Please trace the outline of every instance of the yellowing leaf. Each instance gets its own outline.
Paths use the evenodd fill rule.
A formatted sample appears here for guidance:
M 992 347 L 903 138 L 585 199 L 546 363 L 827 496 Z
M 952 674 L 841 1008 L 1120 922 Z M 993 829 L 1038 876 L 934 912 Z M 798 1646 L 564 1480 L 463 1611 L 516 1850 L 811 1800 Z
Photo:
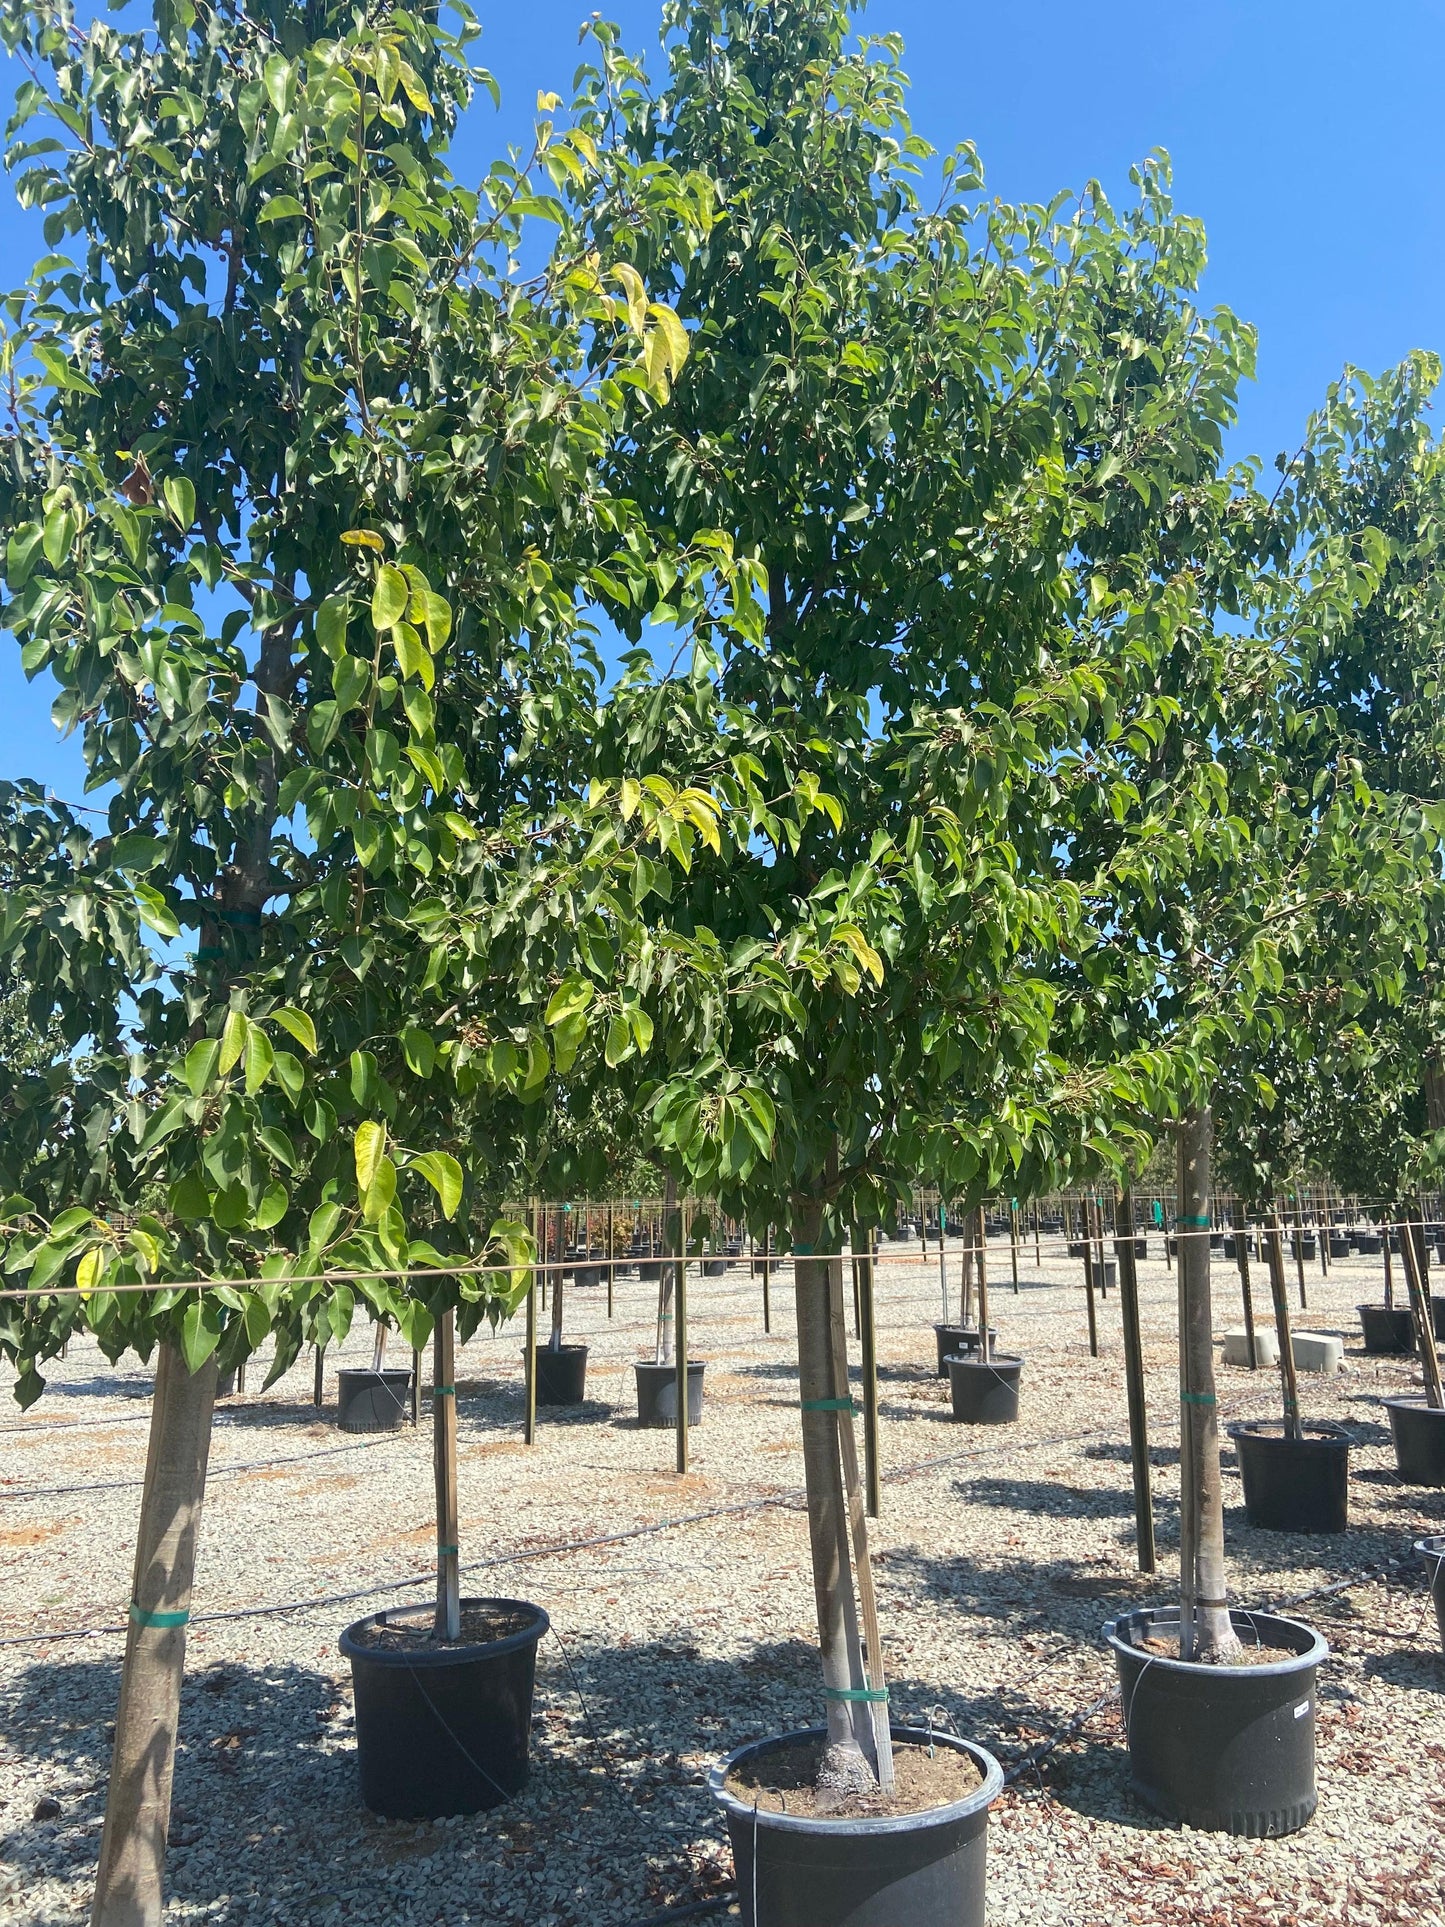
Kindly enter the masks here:
M 282 1006 L 270 1013 L 272 1021 L 281 1025 L 308 1054 L 314 1054 L 317 1048 L 317 1038 L 314 1023 L 310 1016 L 294 1007 Z
M 77 1267 L 76 1278 L 77 1286 L 82 1298 L 87 1298 L 99 1285 L 106 1269 L 107 1255 L 101 1246 L 92 1246 L 81 1258 Z
M 344 532 L 340 538 L 343 544 L 354 547 L 364 547 L 377 553 L 384 553 L 385 547 L 382 538 L 373 531 L 361 529 L 353 529 Z
M 383 1122 L 369 1120 L 362 1123 L 355 1132 L 354 1147 L 355 1165 L 358 1190 L 364 1194 L 370 1190 L 385 1152 L 386 1138 L 386 1126 Z
M 249 1024 L 247 1017 L 241 1012 L 233 1009 L 228 1014 L 221 1038 L 217 1076 L 226 1077 L 240 1059 L 245 1048 Z
M 401 571 L 391 564 L 382 564 L 378 570 L 372 598 L 371 612 L 374 628 L 383 632 L 391 630 L 404 615 L 409 601 L 409 589 L 405 578 Z
M 616 265 L 611 272 L 611 277 L 623 287 L 630 327 L 640 340 L 644 333 L 648 305 L 645 287 L 637 270 L 629 263 L 624 262 Z

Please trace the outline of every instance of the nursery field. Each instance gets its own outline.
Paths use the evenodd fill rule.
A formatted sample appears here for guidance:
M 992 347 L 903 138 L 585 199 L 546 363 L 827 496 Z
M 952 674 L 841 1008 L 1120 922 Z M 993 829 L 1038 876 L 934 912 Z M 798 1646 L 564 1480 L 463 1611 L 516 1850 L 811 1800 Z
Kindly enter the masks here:
M 462 1592 L 535 1600 L 552 1618 L 539 1650 L 530 1787 L 490 1815 L 425 1824 L 380 1821 L 360 1803 L 343 1626 L 388 1604 L 430 1601 L 435 1575 L 427 1365 L 419 1429 L 354 1437 L 336 1429 L 334 1353 L 318 1412 L 305 1358 L 267 1394 L 242 1393 L 218 1406 L 187 1665 L 167 1868 L 169 1922 L 526 1923 L 526 1927 L 608 1927 L 731 1914 L 732 1862 L 706 1772 L 731 1747 L 817 1719 L 816 1621 L 803 1507 L 791 1267 L 774 1274 L 771 1335 L 762 1332 L 760 1287 L 743 1262 L 691 1288 L 689 1352 L 707 1360 L 705 1415 L 680 1478 L 670 1432 L 638 1429 L 631 1361 L 650 1350 L 656 1288 L 624 1275 L 610 1323 L 603 1289 L 570 1293 L 567 1336 L 592 1346 L 585 1406 L 540 1413 L 536 1445 L 524 1446 L 519 1320 L 457 1352 Z M 1354 1258 L 1311 1273 L 1298 1328 L 1344 1336 L 1344 1371 L 1299 1378 L 1304 1417 L 1342 1420 L 1353 1438 L 1349 1532 L 1339 1536 L 1275 1535 L 1246 1527 L 1232 1450 L 1224 1460 L 1227 1545 L 1236 1604 L 1306 1610 L 1331 1647 L 1318 1684 L 1319 1812 L 1292 1838 L 1256 1841 L 1165 1826 L 1133 1799 L 1104 1621 L 1121 1608 L 1178 1597 L 1178 1338 L 1175 1284 L 1154 1238 L 1140 1272 L 1160 1573 L 1137 1574 L 1118 1296 L 1099 1303 L 1100 1357 L 1090 1358 L 1080 1263 L 1046 1244 L 1042 1268 L 1027 1245 L 1015 1297 L 1006 1241 L 994 1241 L 988 1266 L 1001 1349 L 1025 1354 L 1020 1421 L 1010 1428 L 954 1425 L 945 1382 L 933 1376 L 938 1270 L 908 1247 L 884 1248 L 877 1285 L 883 1495 L 873 1542 L 894 1717 L 971 1736 L 995 1753 L 1009 1776 L 989 1826 L 989 1919 L 994 1927 L 1286 1927 L 1286 1923 L 1414 1924 L 1445 1920 L 1445 1668 L 1413 1539 L 1445 1529 L 1445 1492 L 1399 1483 L 1380 1400 L 1420 1380 L 1413 1361 L 1364 1354 L 1355 1305 L 1380 1298 L 1381 1260 Z M 150 1373 L 128 1358 L 112 1369 L 87 1338 L 74 1341 L 39 1406 L 0 1425 L 0 1919 L 33 1927 L 86 1919 L 99 1841 L 150 1404 Z M 1278 1415 L 1278 1374 L 1218 1364 L 1221 1422 Z M 1215 1330 L 1237 1321 L 1234 1266 L 1215 1260 Z M 341 1362 L 365 1364 L 371 1339 L 358 1328 Z

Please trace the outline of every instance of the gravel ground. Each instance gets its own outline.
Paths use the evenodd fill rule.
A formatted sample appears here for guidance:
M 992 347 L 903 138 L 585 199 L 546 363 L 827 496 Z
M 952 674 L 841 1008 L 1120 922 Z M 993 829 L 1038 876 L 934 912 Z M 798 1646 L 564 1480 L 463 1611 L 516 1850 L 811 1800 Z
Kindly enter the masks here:
M 821 1717 L 801 1485 L 789 1271 L 774 1277 L 772 1335 L 761 1332 L 760 1290 L 742 1267 L 690 1288 L 692 1350 L 709 1360 L 706 1412 L 686 1478 L 674 1474 L 672 1435 L 637 1429 L 629 1362 L 649 1344 L 652 1286 L 623 1279 L 610 1324 L 601 1290 L 570 1294 L 567 1335 L 593 1346 L 586 1407 L 543 1416 L 535 1448 L 524 1448 L 518 1329 L 476 1338 L 457 1358 L 464 1591 L 528 1596 L 547 1608 L 555 1630 L 540 1649 L 530 1788 L 494 1815 L 427 1826 L 380 1822 L 360 1806 L 341 1627 L 370 1609 L 425 1597 L 433 1535 L 427 1398 L 421 1431 L 352 1439 L 310 1403 L 310 1366 L 218 1408 L 175 1785 L 167 1921 L 624 1927 L 728 1889 L 732 1862 L 705 1786 L 706 1768 L 729 1747 Z M 1020 1295 L 1011 1294 L 1007 1243 L 995 1243 L 989 1265 L 1002 1347 L 1026 1354 L 1022 1417 L 1011 1429 L 958 1428 L 932 1369 L 938 1264 L 889 1246 L 878 1279 L 884 1506 L 874 1540 L 894 1711 L 976 1737 L 1019 1773 L 992 1813 L 989 1904 L 992 1927 L 1216 1927 L 1445 1922 L 1439 1841 L 1445 1817 L 1445 1667 L 1411 1540 L 1445 1528 L 1445 1493 L 1399 1485 L 1380 1399 L 1419 1378 L 1409 1363 L 1364 1356 L 1353 1306 L 1380 1295 L 1381 1261 L 1356 1259 L 1311 1274 L 1302 1327 L 1346 1336 L 1344 1374 L 1300 1380 L 1307 1416 L 1342 1418 L 1354 1432 L 1351 1530 L 1340 1539 L 1265 1534 L 1246 1528 L 1231 1453 L 1226 1460 L 1227 1540 L 1236 1603 L 1274 1606 L 1332 1587 L 1300 1608 L 1331 1641 L 1319 1698 L 1319 1815 L 1291 1840 L 1238 1842 L 1163 1825 L 1132 1799 L 1102 1620 L 1126 1604 L 1176 1596 L 1178 1477 L 1174 1288 L 1153 1239 L 1142 1282 L 1161 1574 L 1137 1575 L 1117 1298 L 1100 1305 L 1101 1357 L 1089 1358 L 1080 1265 L 1046 1244 L 1041 1268 L 1025 1247 Z M 77 1344 L 29 1415 L 0 1405 L 0 1641 L 0 1771 L 0 1921 L 55 1924 L 85 1920 L 100 1830 L 150 1393 L 149 1373 Z M 1276 1376 L 1220 1366 L 1223 1419 L 1272 1415 Z M 1234 1265 L 1215 1271 L 1218 1328 L 1238 1317 Z M 369 1362 L 359 1331 L 343 1360 Z

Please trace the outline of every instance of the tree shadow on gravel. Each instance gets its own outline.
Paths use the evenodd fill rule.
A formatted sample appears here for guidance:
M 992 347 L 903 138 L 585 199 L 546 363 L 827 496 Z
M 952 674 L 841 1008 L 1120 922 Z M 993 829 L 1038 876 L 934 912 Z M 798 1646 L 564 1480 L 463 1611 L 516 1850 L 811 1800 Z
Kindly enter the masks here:
M 1131 1449 L 1127 1442 L 1108 1442 L 1089 1445 L 1084 1449 L 1083 1456 L 1087 1461 L 1132 1464 Z M 1151 1466 L 1178 1466 L 1181 1455 L 1177 1446 L 1150 1446 L 1149 1457 Z
M 1430 1693 L 1438 1697 L 1445 1697 L 1445 1656 L 1436 1645 L 1433 1651 L 1426 1641 L 1433 1639 L 1435 1630 L 1432 1612 L 1427 1601 L 1424 1616 L 1425 1623 L 1412 1645 L 1403 1644 L 1395 1650 L 1371 1655 L 1364 1662 L 1365 1676 L 1407 1691 Z

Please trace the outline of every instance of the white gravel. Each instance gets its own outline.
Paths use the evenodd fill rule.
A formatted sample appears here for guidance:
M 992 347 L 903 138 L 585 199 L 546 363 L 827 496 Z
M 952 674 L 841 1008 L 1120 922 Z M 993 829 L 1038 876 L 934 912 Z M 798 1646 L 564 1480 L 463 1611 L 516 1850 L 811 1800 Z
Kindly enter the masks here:
M 340 1628 L 387 1601 L 425 1598 L 433 1532 L 427 1401 L 420 1431 L 356 1440 L 311 1406 L 309 1361 L 263 1397 L 249 1393 L 219 1408 L 177 1768 L 167 1921 L 624 1927 L 730 1885 L 730 1856 L 703 1782 L 708 1764 L 732 1745 L 820 1717 L 793 1362 L 790 1272 L 774 1276 L 772 1336 L 762 1335 L 760 1290 L 743 1267 L 690 1288 L 691 1347 L 709 1360 L 706 1413 L 685 1479 L 674 1474 L 672 1434 L 637 1430 L 630 1363 L 650 1342 L 653 1286 L 622 1280 L 610 1326 L 602 1290 L 570 1293 L 567 1334 L 593 1345 L 587 1407 L 543 1416 L 537 1446 L 522 1446 L 519 1329 L 477 1338 L 458 1356 L 462 1544 L 468 1591 L 522 1594 L 547 1607 L 556 1632 L 540 1648 L 531 1787 L 490 1816 L 423 1826 L 380 1822 L 360 1807 Z M 1306 1415 L 1342 1418 L 1354 1431 L 1351 1531 L 1339 1540 L 1255 1533 L 1245 1526 L 1236 1476 L 1227 1475 L 1229 1558 L 1237 1603 L 1275 1605 L 1367 1572 L 1380 1575 L 1301 1607 L 1332 1643 L 1320 1695 L 1319 1815 L 1289 1841 L 1242 1842 L 1164 1826 L 1132 1800 L 1116 1708 L 1110 1703 L 1006 1792 L 993 1812 L 989 1902 L 992 1927 L 1267 1927 L 1445 1922 L 1439 1839 L 1445 1818 L 1445 1666 L 1411 1540 L 1445 1528 L 1445 1492 L 1400 1487 L 1379 1399 L 1419 1378 L 1409 1363 L 1364 1356 L 1353 1306 L 1380 1294 L 1380 1259 L 1310 1269 L 1307 1328 L 1345 1334 L 1346 1368 L 1338 1378 L 1301 1377 Z M 911 1247 L 886 1247 L 879 1283 L 885 1489 L 874 1541 L 895 1713 L 947 1722 L 1016 1763 L 1114 1685 L 1100 1623 L 1122 1604 L 1173 1597 L 1178 1487 L 1174 1283 L 1161 1261 L 1142 1266 L 1161 1574 L 1136 1574 L 1117 1295 L 1100 1306 L 1102 1357 L 1088 1356 L 1081 1269 L 1054 1240 L 1041 1270 L 1025 1246 L 1022 1293 L 1011 1294 L 1007 1245 L 996 1241 L 989 1268 L 1002 1347 L 1026 1354 L 1022 1421 L 1008 1430 L 955 1428 L 933 1363 L 938 1271 Z M 0 1921 L 57 1924 L 85 1920 L 100 1829 L 150 1390 L 149 1373 L 77 1345 L 31 1414 L 0 1405 L 0 1637 L 27 1642 L 0 1646 Z M 1220 1368 L 1223 1419 L 1274 1413 L 1276 1375 Z M 1236 1271 L 1217 1262 L 1216 1326 L 1239 1322 Z M 258 1609 L 355 1592 L 368 1597 L 257 1617 Z M 369 1362 L 360 1331 L 344 1361 Z

